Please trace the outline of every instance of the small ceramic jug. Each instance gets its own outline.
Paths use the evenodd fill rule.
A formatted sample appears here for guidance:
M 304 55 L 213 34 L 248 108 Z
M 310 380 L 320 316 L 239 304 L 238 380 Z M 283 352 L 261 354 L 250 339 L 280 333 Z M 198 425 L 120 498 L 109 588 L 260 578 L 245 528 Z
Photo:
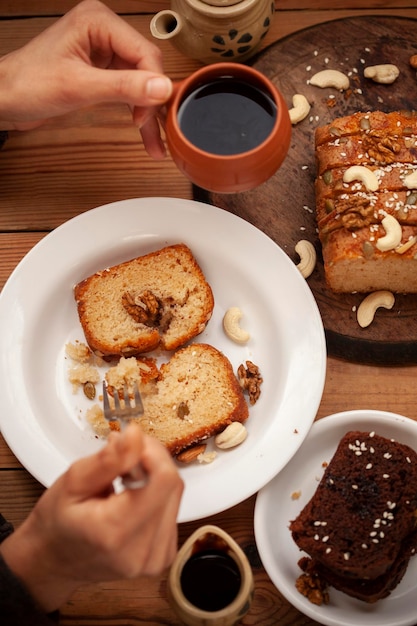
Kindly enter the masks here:
M 175 46 L 185 55 L 207 64 L 222 61 L 236 61 L 243 62 L 253 56 L 259 47 L 262 40 L 268 32 L 275 9 L 273 0 L 171 0 L 171 10 L 164 10 L 156 14 L 152 19 L 150 25 L 151 34 L 158 39 L 170 39 Z
M 168 597 L 171 605 L 182 622 L 188 626 L 232 626 L 240 622 L 243 617 L 248 611 L 252 602 L 254 587 L 253 577 L 250 565 L 244 553 L 231 536 L 217 526 L 206 525 L 194 532 L 183 545 L 179 551 L 171 567 L 168 579 Z M 231 557 L 240 576 L 240 584 L 234 597 L 229 604 L 218 610 L 203 610 L 194 604 L 186 597 L 183 587 L 184 581 L 182 577 L 183 570 L 190 558 L 205 554 L 211 551 L 218 553 L 224 553 L 227 557 Z M 194 580 L 198 592 L 198 585 L 205 582 L 196 575 Z

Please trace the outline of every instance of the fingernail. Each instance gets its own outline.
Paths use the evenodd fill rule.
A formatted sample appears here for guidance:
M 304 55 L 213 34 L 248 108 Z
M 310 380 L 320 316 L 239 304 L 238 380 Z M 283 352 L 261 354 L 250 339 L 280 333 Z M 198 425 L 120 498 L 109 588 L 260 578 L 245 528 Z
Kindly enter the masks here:
M 146 89 L 146 93 L 148 97 L 157 101 L 162 102 L 168 99 L 171 94 L 172 90 L 172 83 L 170 79 L 166 77 L 161 76 L 150 78 L 147 82 Z

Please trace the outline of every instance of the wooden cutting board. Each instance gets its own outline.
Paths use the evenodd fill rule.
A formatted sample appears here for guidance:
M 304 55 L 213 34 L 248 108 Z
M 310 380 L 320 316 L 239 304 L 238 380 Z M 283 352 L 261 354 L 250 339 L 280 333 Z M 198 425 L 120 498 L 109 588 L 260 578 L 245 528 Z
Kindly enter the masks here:
M 314 243 L 318 256 L 318 264 L 308 283 L 316 299 L 324 324 L 329 354 L 352 361 L 387 365 L 417 363 L 417 295 L 397 295 L 393 310 L 379 309 L 373 323 L 365 329 L 358 326 L 355 310 L 364 296 L 356 294 L 336 295 L 326 287 L 320 246 L 316 232 L 314 186 L 315 170 L 314 147 L 314 131 L 317 126 L 326 124 L 336 117 L 348 115 L 360 110 L 381 110 L 386 112 L 399 109 L 417 109 L 417 75 L 409 63 L 410 55 L 417 53 L 417 21 L 406 18 L 373 16 L 350 18 L 327 22 L 295 33 L 269 47 L 250 63 L 270 78 L 282 92 L 290 108 L 294 93 L 303 93 L 312 105 L 310 116 L 293 128 L 291 147 L 283 166 L 269 181 L 254 190 L 239 194 L 223 195 L 195 190 L 195 198 L 209 202 L 242 217 L 266 233 L 297 263 L 299 259 L 294 250 L 297 241 L 305 238 Z M 351 76 L 351 91 L 343 94 L 331 88 L 322 89 L 308 85 L 307 81 L 315 72 L 327 68 L 338 69 Z M 393 85 L 381 85 L 363 77 L 364 66 L 393 62 L 400 68 L 400 76 Z M 275 284 L 271 284 L 271 290 L 280 290 L 280 281 L 278 273 Z M 329 95 L 334 95 L 334 106 L 329 107 Z

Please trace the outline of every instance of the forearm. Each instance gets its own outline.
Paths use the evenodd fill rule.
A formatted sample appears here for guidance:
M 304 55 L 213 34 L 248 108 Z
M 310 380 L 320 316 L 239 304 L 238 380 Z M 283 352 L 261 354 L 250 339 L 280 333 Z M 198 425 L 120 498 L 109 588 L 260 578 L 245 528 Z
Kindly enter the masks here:
M 66 602 L 77 586 L 73 580 L 66 579 L 64 573 L 59 571 L 55 562 L 48 559 L 48 551 L 41 545 L 40 538 L 41 534 L 33 527 L 32 518 L 28 518 L 21 527 L 3 541 L 0 545 L 0 558 L 2 563 L 5 580 L 0 582 L 0 590 L 3 590 L 3 583 L 12 586 L 16 593 L 20 590 L 21 594 L 25 596 L 25 604 L 35 606 L 40 613 L 46 614 L 56 610 Z M 1 592 L 0 597 L 9 595 L 7 593 Z M 27 622 L 21 621 L 18 626 Z M 0 607 L 0 616 L 2 612 Z
M 36 78 L 27 75 L 26 69 L 26 60 L 23 52 L 23 59 L 19 60 L 19 51 L 15 51 L 0 58 L 0 130 L 4 131 L 15 130 L 28 130 L 40 124 L 28 117 L 27 112 L 31 108 L 27 105 L 34 97 L 34 89 L 30 82 Z
M 57 614 L 49 616 L 38 605 L 25 586 L 22 582 L 8 566 L 0 554 L 0 613 L 2 622 L 8 626 L 20 626 L 23 624 L 31 624 L 31 626 L 49 626 L 54 625 Z M 4 542 L 8 536 L 9 537 L 13 531 L 13 527 L 0 515 L 0 542 Z
M 14 96 L 13 84 L 11 78 L 13 63 L 8 54 L 5 56 L 0 58 L 0 129 L 4 131 L 13 130 L 14 126 L 11 119 L 11 113 Z
M 52 626 L 55 622 L 53 616 L 49 616 L 37 605 L 32 597 L 18 578 L 10 570 L 0 555 L 0 613 L 3 623 L 9 626 L 21 626 L 28 623 L 32 626 Z

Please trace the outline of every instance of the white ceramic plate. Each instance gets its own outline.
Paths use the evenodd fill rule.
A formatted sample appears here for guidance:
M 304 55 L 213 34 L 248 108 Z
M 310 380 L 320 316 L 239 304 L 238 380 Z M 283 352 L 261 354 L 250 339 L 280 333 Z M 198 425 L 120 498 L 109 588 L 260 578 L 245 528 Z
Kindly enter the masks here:
M 324 331 L 315 301 L 305 281 L 287 255 L 269 238 L 245 221 L 223 210 L 197 202 L 166 198 L 143 198 L 123 201 L 103 206 L 76 217 L 55 230 L 32 249 L 12 274 L 0 297 L 0 378 L 3 384 L 0 399 L 0 426 L 6 441 L 25 467 L 45 486 L 49 486 L 74 460 L 99 448 L 104 443 L 95 438 L 84 417 L 88 402 L 81 393 L 74 396 L 68 381 L 68 362 L 64 353 L 65 343 L 84 339 L 73 296 L 73 285 L 95 271 L 173 243 L 184 242 L 191 248 L 212 287 L 215 299 L 214 313 L 206 329 L 197 339 L 221 349 L 230 359 L 235 369 L 248 358 L 258 365 L 264 378 L 260 400 L 250 411 L 247 440 L 236 449 L 221 452 L 212 464 L 191 464 L 180 469 L 185 481 L 185 491 L 179 515 L 179 522 L 195 520 L 225 510 L 253 494 L 281 470 L 302 443 L 313 422 L 323 391 L 326 360 Z M 222 328 L 223 314 L 231 306 L 239 306 L 244 312 L 244 324 L 251 334 L 249 343 L 240 347 L 226 337 Z
M 374 431 L 379 435 L 395 439 L 417 450 L 417 423 L 411 419 L 392 413 L 370 410 L 356 410 L 335 414 L 315 422 L 304 443 L 282 472 L 261 490 L 257 497 L 255 509 L 255 533 L 258 549 L 265 568 L 274 584 L 286 599 L 301 612 L 322 624 L 332 626 L 411 626 L 417 623 L 417 556 L 411 559 L 406 573 L 401 582 L 388 598 L 369 605 L 330 588 L 330 604 L 316 607 L 296 590 L 295 581 L 302 572 L 297 564 L 303 554 L 293 541 L 288 526 L 312 496 L 324 471 L 323 463 L 330 461 L 341 438 L 350 430 Z M 293 501 L 291 494 L 300 491 L 301 497 Z

